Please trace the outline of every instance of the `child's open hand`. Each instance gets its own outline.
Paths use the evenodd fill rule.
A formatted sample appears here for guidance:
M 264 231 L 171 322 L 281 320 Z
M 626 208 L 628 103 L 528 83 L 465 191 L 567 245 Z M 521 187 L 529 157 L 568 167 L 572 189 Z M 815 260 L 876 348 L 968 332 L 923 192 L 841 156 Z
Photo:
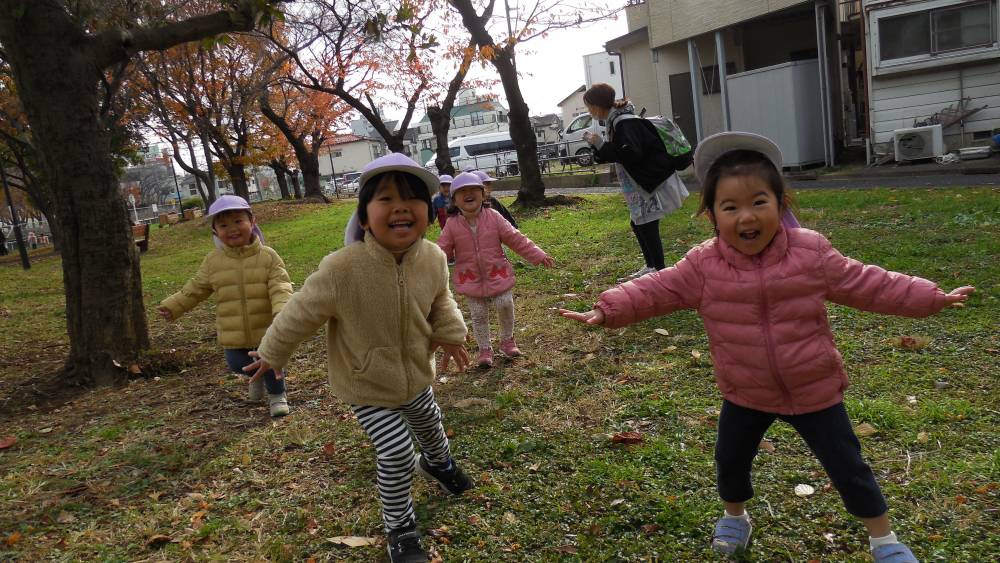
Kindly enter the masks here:
M 463 371 L 469 366 L 469 356 L 467 351 L 463 345 L 459 344 L 452 344 L 435 341 L 431 341 L 431 353 L 433 354 L 436 349 L 440 347 L 443 353 L 439 366 L 442 371 L 446 371 L 451 359 L 455 360 L 456 367 L 459 371 Z
M 564 309 L 559 309 L 559 314 L 564 317 L 586 324 L 593 325 L 603 325 L 605 318 L 604 312 L 599 309 L 595 309 L 582 313 Z
M 172 312 L 168 308 L 164 307 L 158 307 L 157 310 L 158 314 L 164 319 L 168 321 L 174 320 Z
M 544 265 L 546 267 L 550 268 L 554 266 L 554 260 L 551 256 L 547 255 L 540 261 L 540 264 Z
M 961 307 L 965 301 L 967 301 L 969 295 L 975 292 L 975 288 L 972 286 L 963 286 L 950 291 L 945 297 L 945 301 L 949 307 Z
M 257 360 L 243 368 L 243 372 L 251 374 L 250 381 L 251 382 L 257 381 L 263 374 L 272 369 L 272 367 L 267 361 L 260 357 L 259 353 L 255 351 L 251 351 L 247 353 L 250 357 L 257 358 Z M 281 370 L 275 370 L 275 379 L 283 379 L 283 374 Z

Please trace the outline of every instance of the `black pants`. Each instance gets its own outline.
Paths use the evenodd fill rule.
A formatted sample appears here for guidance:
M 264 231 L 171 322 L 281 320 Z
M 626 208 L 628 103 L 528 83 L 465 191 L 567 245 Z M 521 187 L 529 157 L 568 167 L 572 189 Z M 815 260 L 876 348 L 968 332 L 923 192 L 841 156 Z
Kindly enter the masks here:
M 665 269 L 665 263 L 663 247 L 659 232 L 659 220 L 655 220 L 641 225 L 637 225 L 630 221 L 630 225 L 637 239 L 647 267 L 655 268 L 657 270 Z
M 781 415 L 755 410 L 724 401 L 719 418 L 717 443 L 715 453 L 718 490 L 723 501 L 736 503 L 748 501 L 754 494 L 751 482 L 751 467 L 760 442 L 768 428 L 778 418 L 792 425 L 819 460 L 839 493 L 848 512 L 860 518 L 874 518 L 887 512 L 887 505 L 870 468 L 861 456 L 861 447 L 842 402 L 817 412 L 799 415 Z
M 245 373 L 242 369 L 257 360 L 247 354 L 253 349 L 224 349 L 227 366 L 235 373 L 249 378 L 252 374 Z M 286 391 L 284 379 L 277 379 L 274 370 L 268 370 L 263 376 L 265 387 L 269 394 L 280 394 Z

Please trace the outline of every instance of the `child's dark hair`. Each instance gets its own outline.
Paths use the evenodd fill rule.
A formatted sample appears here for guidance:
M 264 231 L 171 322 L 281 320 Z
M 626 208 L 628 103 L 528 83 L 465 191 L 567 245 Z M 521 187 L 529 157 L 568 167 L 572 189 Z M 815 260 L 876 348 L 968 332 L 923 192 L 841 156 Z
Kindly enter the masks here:
M 425 183 L 417 175 L 398 171 L 387 171 L 372 177 L 360 188 L 357 212 L 359 224 L 365 225 L 368 223 L 367 206 L 372 200 L 383 181 L 391 180 L 396 186 L 402 199 L 420 199 L 428 205 L 428 220 L 433 222 L 434 212 L 430 191 Z
M 783 177 L 770 160 L 759 152 L 748 150 L 734 150 L 723 155 L 716 160 L 708 170 L 701 193 L 701 199 L 698 214 L 707 212 L 711 215 L 715 201 L 718 183 L 723 177 L 742 176 L 754 176 L 762 180 L 769 186 L 776 197 L 780 209 L 784 209 L 790 200 L 787 187 Z
M 596 83 L 587 90 L 584 94 L 583 99 L 586 104 L 606 109 L 614 107 L 624 107 L 628 102 L 627 97 L 620 100 L 615 99 L 616 93 L 613 87 L 605 83 Z

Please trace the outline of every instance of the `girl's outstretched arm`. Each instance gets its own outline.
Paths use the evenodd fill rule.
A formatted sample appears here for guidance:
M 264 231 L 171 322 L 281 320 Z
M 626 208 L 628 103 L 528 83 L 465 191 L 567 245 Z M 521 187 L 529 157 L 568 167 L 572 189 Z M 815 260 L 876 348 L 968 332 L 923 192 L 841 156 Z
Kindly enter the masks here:
M 559 309 L 559 314 L 564 317 L 570 319 L 589 325 L 602 325 L 605 319 L 604 312 L 596 308 L 589 311 L 581 313 L 565 309 Z
M 158 310 L 160 315 L 168 321 L 175 320 L 207 298 L 212 294 L 213 290 L 210 280 L 211 275 L 209 261 L 210 253 L 202 262 L 195 276 L 185 283 L 181 290 L 162 301 Z M 168 312 L 169 316 L 163 312 Z

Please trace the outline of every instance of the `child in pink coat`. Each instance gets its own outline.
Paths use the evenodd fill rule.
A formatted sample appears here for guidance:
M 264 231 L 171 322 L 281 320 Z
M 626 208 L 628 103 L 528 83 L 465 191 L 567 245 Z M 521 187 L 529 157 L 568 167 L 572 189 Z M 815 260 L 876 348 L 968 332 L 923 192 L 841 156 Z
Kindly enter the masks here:
M 721 133 L 705 139 L 695 151 L 695 169 L 703 187 L 701 207 L 715 225 L 716 236 L 695 247 L 677 264 L 603 292 L 593 310 L 583 313 L 561 310 L 561 315 L 587 324 L 618 328 L 683 308 L 698 310 L 708 333 L 716 380 L 724 399 L 719 419 L 716 452 L 717 487 L 726 511 L 716 524 L 712 546 L 716 550 L 730 555 L 747 549 L 753 527 L 743 505 L 752 497 L 751 465 L 766 430 L 778 418 L 791 424 L 822 463 L 848 510 L 866 525 L 875 563 L 911 563 L 917 560 L 891 531 L 886 502 L 865 460 L 842 401 L 848 380 L 827 319 L 826 300 L 864 310 L 913 317 L 928 316 L 965 301 L 975 288 L 961 287 L 947 294 L 928 280 L 889 271 L 842 256 L 821 234 L 804 228 L 787 228 L 780 219 L 789 202 L 781 174 L 781 156 L 778 147 L 767 138 L 748 133 Z
M 474 334 L 479 350 L 479 366 L 486 368 L 493 366 L 493 352 L 490 335 L 489 312 L 491 306 L 497 307 L 501 336 L 500 349 L 508 358 L 522 355 L 513 338 L 514 311 L 512 289 L 515 284 L 514 270 L 504 254 L 501 243 L 505 244 L 533 265 L 542 264 L 550 268 L 553 264 L 552 259 L 493 209 L 483 206 L 485 195 L 483 183 L 478 175 L 468 172 L 457 175 L 451 185 L 450 193 L 453 204 L 460 212 L 447 222 L 437 244 L 455 263 L 452 276 L 456 292 L 466 296 L 469 304 Z

